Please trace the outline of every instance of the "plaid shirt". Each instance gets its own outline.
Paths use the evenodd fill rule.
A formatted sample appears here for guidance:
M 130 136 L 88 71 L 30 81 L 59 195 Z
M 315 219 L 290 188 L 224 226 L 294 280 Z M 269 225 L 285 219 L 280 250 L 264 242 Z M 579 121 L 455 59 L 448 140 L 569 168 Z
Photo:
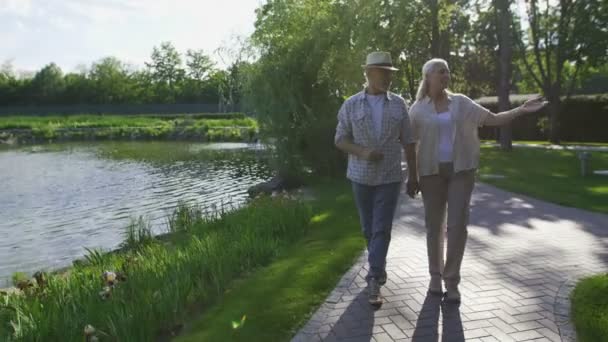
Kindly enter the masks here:
M 381 134 L 377 137 L 373 128 L 372 110 L 365 96 L 365 90 L 345 100 L 339 112 L 335 138 L 336 143 L 344 139 L 348 139 L 355 144 L 380 151 L 384 156 L 383 160 L 376 162 L 369 161 L 349 153 L 348 159 L 347 178 L 354 182 L 366 185 L 378 185 L 403 181 L 404 177 L 401 166 L 403 142 L 410 143 L 414 142 L 410 132 L 410 123 L 406 104 L 404 99 L 396 94 L 388 92 L 385 99 L 383 113 Z

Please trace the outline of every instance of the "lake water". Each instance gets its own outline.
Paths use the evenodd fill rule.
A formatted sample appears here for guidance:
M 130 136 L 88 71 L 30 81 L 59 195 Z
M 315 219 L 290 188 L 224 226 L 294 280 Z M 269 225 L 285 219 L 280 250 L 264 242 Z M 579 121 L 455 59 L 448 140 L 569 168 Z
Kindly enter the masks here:
M 132 219 L 142 216 L 149 220 L 156 234 L 167 230 L 167 217 L 180 201 L 206 208 L 237 207 L 247 200 L 247 187 L 269 179 L 270 174 L 264 150 L 255 145 L 241 144 L 212 144 L 173 142 L 101 142 L 97 143 L 54 144 L 0 149 L 0 287 L 8 285 L 12 274 L 16 272 L 32 273 L 39 270 L 50 270 L 70 265 L 73 260 L 86 254 L 85 248 L 115 249 L 122 242 L 124 229 Z

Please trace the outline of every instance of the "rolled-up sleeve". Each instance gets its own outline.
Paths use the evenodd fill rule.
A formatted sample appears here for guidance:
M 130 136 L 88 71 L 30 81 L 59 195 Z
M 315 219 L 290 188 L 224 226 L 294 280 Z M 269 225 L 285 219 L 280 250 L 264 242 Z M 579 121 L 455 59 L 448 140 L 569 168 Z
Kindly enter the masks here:
M 490 110 L 485 108 L 466 96 L 462 95 L 463 97 L 463 105 L 465 108 L 464 112 L 466 113 L 466 120 L 474 124 L 479 127 L 483 126 L 488 118 L 491 114 Z
M 352 141 L 352 125 L 348 113 L 347 104 L 345 101 L 342 105 L 338 113 L 337 118 L 338 121 L 334 141 L 336 144 L 344 139 L 348 139 Z

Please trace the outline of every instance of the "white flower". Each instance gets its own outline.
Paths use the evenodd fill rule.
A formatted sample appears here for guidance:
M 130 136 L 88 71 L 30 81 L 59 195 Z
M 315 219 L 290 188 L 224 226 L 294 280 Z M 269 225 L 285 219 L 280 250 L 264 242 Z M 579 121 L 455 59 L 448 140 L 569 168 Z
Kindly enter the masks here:
M 84 331 L 85 336 L 90 336 L 94 334 L 96 330 L 92 325 L 89 324 L 85 326 Z
M 107 271 L 103 273 L 102 277 L 105 283 L 112 284 L 116 281 L 116 275 L 115 273 L 110 271 Z

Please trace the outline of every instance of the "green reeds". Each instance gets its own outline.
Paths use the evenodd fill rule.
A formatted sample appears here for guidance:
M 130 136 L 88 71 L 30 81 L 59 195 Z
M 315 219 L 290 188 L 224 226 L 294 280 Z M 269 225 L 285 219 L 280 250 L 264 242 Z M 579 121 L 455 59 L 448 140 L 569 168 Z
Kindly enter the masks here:
M 148 227 L 143 220 L 137 220 L 127 231 L 124 245 L 130 247 L 115 253 L 102 254 L 98 251 L 89 251 L 87 258 L 63 274 L 47 275 L 43 283 L 34 282 L 28 289 L 0 294 L 0 341 L 82 341 L 94 337 L 102 341 L 152 341 L 161 336 L 170 336 L 178 331 L 191 309 L 200 310 L 220 297 L 232 280 L 257 267 L 267 264 L 282 250 L 301 237 L 306 231 L 310 220 L 311 212 L 307 204 L 284 197 L 271 198 L 263 197 L 253 201 L 246 207 L 219 215 L 205 216 L 200 209 L 179 205 L 169 220 L 169 231 L 178 234 L 170 234 L 161 239 L 150 238 Z

